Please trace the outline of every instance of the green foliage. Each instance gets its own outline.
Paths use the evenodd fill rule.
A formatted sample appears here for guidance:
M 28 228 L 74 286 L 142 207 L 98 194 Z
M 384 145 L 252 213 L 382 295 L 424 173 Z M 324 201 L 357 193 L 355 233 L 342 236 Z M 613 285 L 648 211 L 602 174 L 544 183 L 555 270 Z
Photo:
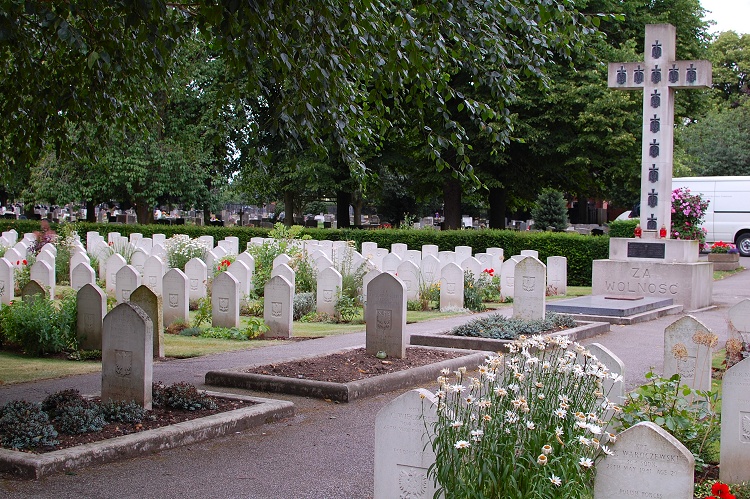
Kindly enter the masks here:
M 469 498 L 591 498 L 596 461 L 609 451 L 615 436 L 607 433 L 604 424 L 600 378 L 610 374 L 605 366 L 579 354 L 584 348 L 563 337 L 553 337 L 536 337 L 514 342 L 505 356 L 492 356 L 482 365 L 476 378 L 466 376 L 466 368 L 461 368 L 449 378 L 450 370 L 442 370 L 435 402 L 438 421 L 425 424 L 436 458 L 428 473 L 439 483 L 439 493 L 448 499 Z
M 294 295 L 293 310 L 293 320 L 298 321 L 304 316 L 316 310 L 316 294 L 310 292 L 296 294 Z
M 206 253 L 210 250 L 206 245 L 196 239 L 192 239 L 186 235 L 175 235 L 165 241 L 165 248 L 167 255 L 167 262 L 170 268 L 178 268 L 184 272 L 186 263 L 194 258 L 205 260 Z
M 211 300 L 209 296 L 204 297 L 199 299 L 197 303 L 197 312 L 194 317 L 192 324 L 192 328 L 197 328 L 201 326 L 204 322 L 210 321 L 212 317 L 212 305 Z
M 650 421 L 666 429 L 690 450 L 695 458 L 696 470 L 700 471 L 711 461 L 712 445 L 720 439 L 720 417 L 715 410 L 720 399 L 718 392 L 695 390 L 680 382 L 680 375 L 676 374 L 669 378 L 663 378 L 650 371 L 645 376 L 649 382 L 629 393 L 621 414 L 616 419 L 622 424 L 622 428 L 626 429 L 642 421 Z
M 87 403 L 82 404 L 72 404 L 64 406 L 55 420 L 56 426 L 61 433 L 70 434 L 81 434 L 101 431 L 107 424 L 107 422 L 101 413 L 98 406 Z
M 339 289 L 337 289 L 337 297 L 335 305 L 335 311 L 338 321 L 341 322 L 348 323 L 354 321 L 356 318 L 361 317 L 362 310 L 359 305 L 357 297 L 352 297 L 344 293 Z
M 474 312 L 481 312 L 487 309 L 482 300 L 483 296 L 482 290 L 478 284 L 478 279 L 475 279 L 472 272 L 468 270 L 464 270 L 464 308 L 468 309 Z
M 567 208 L 567 204 L 561 192 L 551 189 L 544 189 L 538 196 L 535 204 L 532 209 L 531 214 L 534 221 L 534 229 L 545 231 L 550 227 L 556 230 L 561 231 L 566 229 L 568 225 Z
M 58 434 L 51 424 L 48 416 L 42 409 L 40 404 L 35 404 L 23 401 L 12 401 L 0 407 L 0 440 L 3 446 L 14 449 L 31 449 L 39 447 L 52 447 L 58 444 L 56 438 Z
M 680 188 L 673 190 L 671 198 L 672 209 L 671 226 L 671 236 L 673 239 L 694 240 L 698 240 L 702 246 L 704 244 L 706 232 L 701 227 L 709 202 L 703 199 L 701 194 L 691 194 L 689 188 Z
M 50 299 L 40 299 L 24 301 L 18 300 L 0 310 L 0 327 L 5 341 L 20 346 L 27 354 L 35 356 L 64 351 L 76 350 L 77 345 L 76 332 L 76 293 L 68 293 L 63 297 L 58 306 Z
M 200 337 L 209 338 L 233 340 L 245 341 L 256 338 L 267 332 L 269 328 L 261 318 L 253 317 L 247 318 L 247 325 L 241 329 L 235 328 L 215 327 L 211 327 L 204 330 L 199 334 Z M 193 335 L 191 331 L 190 335 Z
M 621 220 L 613 221 L 609 223 L 609 237 L 628 238 L 632 238 L 634 234 L 634 230 L 639 223 L 639 219 L 630 219 L 628 220 Z
M 16 262 L 16 266 L 14 269 L 14 284 L 16 289 L 16 295 L 19 295 L 24 286 L 31 280 L 30 275 L 30 270 L 36 260 L 34 253 L 28 253 L 27 258 Z
M 42 401 L 41 405 L 42 409 L 54 420 L 61 415 L 65 407 L 73 405 L 84 405 L 86 401 L 77 389 L 67 389 L 50 394 Z
M 548 312 L 543 320 L 528 320 L 506 317 L 499 314 L 494 314 L 474 320 L 452 329 L 449 334 L 460 336 L 512 340 L 518 339 L 520 335 L 532 335 L 558 331 L 576 326 L 575 320 L 569 316 Z
M 315 290 L 315 282 L 314 269 L 312 265 L 298 243 L 303 228 L 299 226 L 287 227 L 278 222 L 268 234 L 274 241 L 265 241 L 260 245 L 253 245 L 247 251 L 255 258 L 255 271 L 253 275 L 253 282 L 255 294 L 259 296 L 263 295 L 264 287 L 270 278 L 273 268 L 273 260 L 281 254 L 286 254 L 291 258 L 289 265 L 295 272 L 295 292 L 310 292 Z
M 177 333 L 181 336 L 195 337 L 199 336 L 203 333 L 203 329 L 199 327 L 189 327 L 182 330 Z
M 108 401 L 100 404 L 100 412 L 103 417 L 108 423 L 117 422 L 131 424 L 143 422 L 147 415 L 147 411 L 138 404 L 133 401 L 126 402 L 122 401 Z
M 203 392 L 199 392 L 194 385 L 184 382 L 179 382 L 166 386 L 160 383 L 153 383 L 152 392 L 152 402 L 154 406 L 159 406 L 190 411 L 206 409 L 213 410 L 218 406 Z

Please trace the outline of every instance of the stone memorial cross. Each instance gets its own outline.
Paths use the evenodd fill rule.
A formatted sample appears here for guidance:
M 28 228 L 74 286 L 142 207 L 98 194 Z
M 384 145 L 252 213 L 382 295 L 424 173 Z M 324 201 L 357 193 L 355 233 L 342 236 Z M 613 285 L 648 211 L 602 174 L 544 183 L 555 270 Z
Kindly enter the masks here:
M 646 25 L 644 62 L 624 63 L 608 63 L 608 87 L 618 90 L 643 90 L 642 158 L 641 163 L 641 219 L 645 237 L 656 238 L 662 225 L 669 230 L 671 225 L 671 189 L 673 162 L 674 114 L 674 90 L 711 87 L 712 81 L 712 70 L 710 61 L 700 60 L 675 61 L 676 31 L 674 26 L 668 24 Z

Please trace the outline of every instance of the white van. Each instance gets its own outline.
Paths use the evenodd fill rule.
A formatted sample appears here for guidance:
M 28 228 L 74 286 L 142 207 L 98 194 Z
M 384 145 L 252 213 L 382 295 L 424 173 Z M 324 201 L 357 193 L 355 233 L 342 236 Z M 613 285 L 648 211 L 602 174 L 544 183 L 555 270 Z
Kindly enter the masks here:
M 750 256 L 750 176 L 717 176 L 713 177 L 692 177 L 674 178 L 672 182 L 672 189 L 687 187 L 693 194 L 700 193 L 709 203 L 703 225 L 707 232 L 706 241 L 710 243 L 721 241 L 734 243 L 742 256 Z

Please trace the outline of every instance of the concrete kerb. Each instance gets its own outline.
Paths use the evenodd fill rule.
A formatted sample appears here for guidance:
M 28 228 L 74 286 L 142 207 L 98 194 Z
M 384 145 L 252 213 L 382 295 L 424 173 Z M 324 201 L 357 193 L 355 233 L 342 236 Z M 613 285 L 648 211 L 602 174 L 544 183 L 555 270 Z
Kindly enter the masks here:
M 216 371 L 209 371 L 205 377 L 205 384 L 210 385 L 288 394 L 326 399 L 334 401 L 345 402 L 422 384 L 438 378 L 441 369 L 446 368 L 452 370 L 466 366 L 480 365 L 491 352 L 478 352 L 474 351 L 458 350 L 468 354 L 463 356 L 423 366 L 346 383 L 329 382 L 247 373 L 237 369 Z
M 463 349 L 468 350 L 478 350 L 494 352 L 499 352 L 504 346 L 513 342 L 513 340 L 508 340 L 485 338 L 457 336 L 448 334 L 448 330 L 436 333 L 418 334 L 411 334 L 411 344 L 425 346 Z M 593 337 L 610 331 L 610 324 L 606 322 L 577 322 L 579 325 L 577 327 L 551 334 L 555 336 L 565 336 L 572 341 L 577 341 Z
M 0 449 L 0 471 L 8 472 L 20 478 L 36 479 L 53 474 L 70 471 L 80 468 L 161 451 L 220 437 L 264 424 L 276 420 L 294 416 L 295 411 L 293 402 L 208 391 L 208 395 L 234 400 L 242 400 L 255 403 L 250 406 L 146 431 L 41 454 L 36 454 Z

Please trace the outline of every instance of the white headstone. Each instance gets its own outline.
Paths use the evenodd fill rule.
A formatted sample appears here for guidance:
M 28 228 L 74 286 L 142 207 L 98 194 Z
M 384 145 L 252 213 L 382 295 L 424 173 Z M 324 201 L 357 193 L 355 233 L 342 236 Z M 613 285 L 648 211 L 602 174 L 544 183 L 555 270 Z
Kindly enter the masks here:
M 141 233 L 134 232 L 134 233 L 129 234 L 129 242 L 134 245 L 143 238 L 143 234 Z
M 328 267 L 317 274 L 316 311 L 319 313 L 324 313 L 330 316 L 334 316 L 336 312 L 335 309 L 337 298 L 342 288 L 342 275 L 333 267 Z
M 227 272 L 229 272 L 237 279 L 239 284 L 240 302 L 245 303 L 247 302 L 247 298 L 250 292 L 252 275 L 247 265 L 242 261 L 235 260 L 227 269 Z
M 384 272 L 370 281 L 367 292 L 368 302 L 365 319 L 366 325 L 366 351 L 368 355 L 374 355 L 381 351 L 390 357 L 403 358 L 406 350 L 406 338 L 405 334 L 406 320 L 406 286 L 402 281 L 388 272 Z
M 314 254 L 318 256 L 313 261 L 314 268 L 315 268 L 317 273 L 321 272 L 326 268 L 333 266 L 333 261 L 320 251 L 316 251 Z
M 501 271 L 501 295 L 505 298 L 514 298 L 515 288 L 515 268 L 520 258 L 515 255 L 503 263 Z
M 292 336 L 294 287 L 292 283 L 282 275 L 276 275 L 269 280 L 265 286 L 264 291 L 264 320 L 269 329 L 265 336 L 271 338 L 275 337 L 288 338 Z
M 750 339 L 750 299 L 744 299 L 733 306 L 729 311 L 729 320 L 731 325 L 742 337 L 746 344 Z
M 594 499 L 620 499 L 628 497 L 675 499 L 692 499 L 694 486 L 694 459 L 692 453 L 674 437 L 656 424 L 649 422 L 641 422 L 619 434 L 617 440 L 611 449 L 613 454 L 605 457 L 597 464 L 594 486 Z
M 406 285 L 406 294 L 407 300 L 416 300 L 419 298 L 420 276 L 420 271 L 417 265 L 409 260 L 405 260 L 397 267 L 397 276 Z
M 363 277 L 362 292 L 363 314 L 367 315 L 366 314 L 367 300 L 367 291 L 370 281 L 382 273 L 379 269 L 372 269 L 366 273 Z
M 384 257 L 382 263 L 382 271 L 387 272 L 392 274 L 396 274 L 398 270 L 398 266 L 402 263 L 402 259 L 394 253 L 390 253 Z
M 722 391 L 720 454 L 720 480 L 725 483 L 735 484 L 750 481 L 750 359 L 745 359 L 731 367 L 723 374 Z
M 429 286 L 439 281 L 440 277 L 440 263 L 436 256 L 429 254 L 423 258 L 420 265 L 421 279 L 426 286 Z
M 465 271 L 469 270 L 472 274 L 474 282 L 479 279 L 484 268 L 480 262 L 475 258 L 473 257 L 469 257 L 461 261 L 461 268 Z
M 206 253 L 206 264 L 208 269 L 212 272 L 218 266 L 221 261 L 226 255 L 226 251 L 221 247 L 217 246 L 211 250 Z
M 438 254 L 438 258 L 440 262 L 441 268 L 449 263 L 456 263 L 456 255 L 454 251 L 440 251 Z M 460 267 L 460 262 L 458 262 L 458 263 Z
M 167 262 L 168 258 L 167 252 L 165 248 L 162 244 L 154 244 L 152 247 L 151 252 L 151 256 L 155 256 L 160 258 L 163 262 Z
M 70 263 L 70 271 L 69 278 L 72 283 L 73 271 L 78 264 L 84 263 L 90 266 L 91 265 L 91 261 L 88 255 L 84 253 L 76 253 L 71 256 Z
M 146 261 L 149 257 L 143 250 L 139 249 L 132 254 L 130 264 L 137 269 L 139 273 L 143 276 L 144 266 Z
M 139 307 L 126 303 L 121 303 L 106 315 L 103 322 L 102 349 L 102 378 L 101 399 L 126 402 L 133 401 L 148 410 L 152 408 L 152 381 L 153 377 L 152 338 L 153 326 L 147 314 Z
M 46 289 L 51 299 L 55 297 L 55 267 L 44 260 L 38 260 L 31 266 L 30 273 L 30 278 L 36 281 Z
M 14 298 L 15 282 L 15 267 L 9 260 L 3 257 L 4 258 L 0 258 L 0 302 L 4 305 L 9 305 Z
M 537 259 L 539 258 L 538 251 L 536 250 L 521 250 L 520 255 L 523 256 L 529 256 L 533 257 Z
M 711 390 L 711 369 L 712 353 L 718 339 L 708 327 L 691 315 L 687 315 L 676 320 L 664 330 L 664 377 L 668 378 L 677 373 L 681 376 L 681 384 L 685 384 L 696 390 Z
M 421 261 L 422 255 L 421 251 L 417 250 L 407 250 L 405 256 L 407 261 L 409 261 L 413 263 L 418 267 L 419 267 Z
M 551 296 L 552 295 L 563 295 L 567 294 L 567 258 L 562 256 L 551 256 L 547 258 L 547 285 Z
M 473 257 L 473 251 L 472 247 L 468 246 L 455 246 L 455 253 L 456 257 L 455 261 L 458 263 L 462 262 L 468 258 Z
M 361 251 L 362 255 L 366 258 L 371 258 L 374 256 L 375 252 L 378 248 L 377 243 L 373 242 L 362 242 L 361 247 Z
M 418 389 L 404 393 L 383 407 L 378 413 L 375 420 L 374 499 L 414 498 L 432 498 L 436 490 L 433 480 L 428 475 L 428 468 L 435 462 L 435 456 L 430 443 L 428 431 L 432 431 L 433 424 L 437 421 L 436 399 L 428 390 Z
M 391 248 L 391 253 L 396 255 L 402 260 L 404 260 L 406 255 L 408 248 L 407 244 L 401 243 L 392 243 Z
M 156 294 L 162 296 L 162 280 L 165 270 L 165 265 L 163 260 L 156 256 L 150 256 L 145 261 L 143 266 L 142 277 L 143 275 L 142 283 L 151 289 Z
M 102 350 L 103 320 L 106 314 L 107 302 L 106 294 L 95 284 L 89 283 L 82 286 L 77 293 L 77 333 L 78 347 L 83 350 Z
M 295 273 L 293 269 L 287 265 L 282 263 L 276 267 L 272 270 L 271 277 L 274 277 L 278 275 L 283 276 L 291 284 L 293 293 L 296 288 L 296 282 Z
M 546 310 L 545 294 L 546 276 L 546 266 L 536 258 L 531 256 L 526 256 L 515 266 L 514 273 L 514 288 L 513 317 L 528 320 L 539 320 L 544 319 Z
M 189 323 L 189 288 L 187 275 L 180 270 L 173 268 L 164 275 L 162 281 L 163 311 L 164 326 L 168 326 L 176 321 L 181 321 L 185 323 Z
M 52 268 L 55 268 L 56 256 L 46 249 L 43 249 L 37 254 L 36 261 L 44 261 L 48 263 Z
M 80 290 L 85 284 L 96 284 L 96 274 L 93 268 L 85 262 L 82 262 L 75 266 L 71 271 L 71 279 L 70 277 L 71 288 L 76 291 Z
M 282 253 L 275 258 L 274 258 L 273 262 L 273 266 L 274 268 L 281 264 L 285 264 L 289 265 L 291 258 L 290 256 Z
M 625 394 L 624 377 L 625 371 L 624 364 L 621 359 L 604 346 L 598 343 L 592 343 L 585 348 L 600 362 L 605 365 L 609 373 L 619 376 L 616 379 L 611 376 L 602 379 L 602 391 L 609 401 L 621 406 L 625 403 Z M 610 421 L 614 415 L 614 410 L 607 410 L 601 418 L 603 421 Z
M 189 300 L 194 301 L 207 297 L 207 266 L 200 258 L 193 258 L 186 263 L 185 272 L 188 278 L 189 294 Z
M 237 255 L 239 252 L 239 238 L 235 236 L 228 236 L 224 239 L 228 244 L 228 254 L 233 255 Z
M 240 322 L 239 315 L 240 300 L 239 293 L 239 283 L 234 276 L 226 272 L 223 272 L 213 279 L 212 288 L 212 327 L 239 327 Z
M 125 259 L 121 254 L 115 253 L 106 259 L 106 293 L 116 293 L 116 280 L 117 274 L 121 268 L 128 264 Z M 136 288 L 131 288 L 131 293 L 132 291 Z
M 464 272 L 458 264 L 454 263 L 449 263 L 441 269 L 440 288 L 440 307 L 441 311 L 452 308 L 464 308 Z
M 422 258 L 423 259 L 429 255 L 433 256 L 436 258 L 438 258 L 439 249 L 437 245 L 436 245 L 427 244 L 422 246 L 422 252 L 421 250 Z
M 153 246 L 158 244 L 162 246 L 163 247 L 166 240 L 167 239 L 165 234 L 160 233 L 156 233 L 152 235 L 152 248 L 154 247 Z M 207 236 L 211 237 L 212 242 L 213 240 L 212 236 Z
M 128 302 L 132 293 L 141 285 L 141 277 L 136 268 L 130 265 L 125 265 L 118 270 L 115 277 L 116 284 L 115 289 L 115 295 L 118 303 Z
M 22 266 L 22 262 L 25 258 L 25 253 L 22 255 L 15 247 L 9 249 L 5 252 L 4 256 L 10 263 L 16 267 Z

